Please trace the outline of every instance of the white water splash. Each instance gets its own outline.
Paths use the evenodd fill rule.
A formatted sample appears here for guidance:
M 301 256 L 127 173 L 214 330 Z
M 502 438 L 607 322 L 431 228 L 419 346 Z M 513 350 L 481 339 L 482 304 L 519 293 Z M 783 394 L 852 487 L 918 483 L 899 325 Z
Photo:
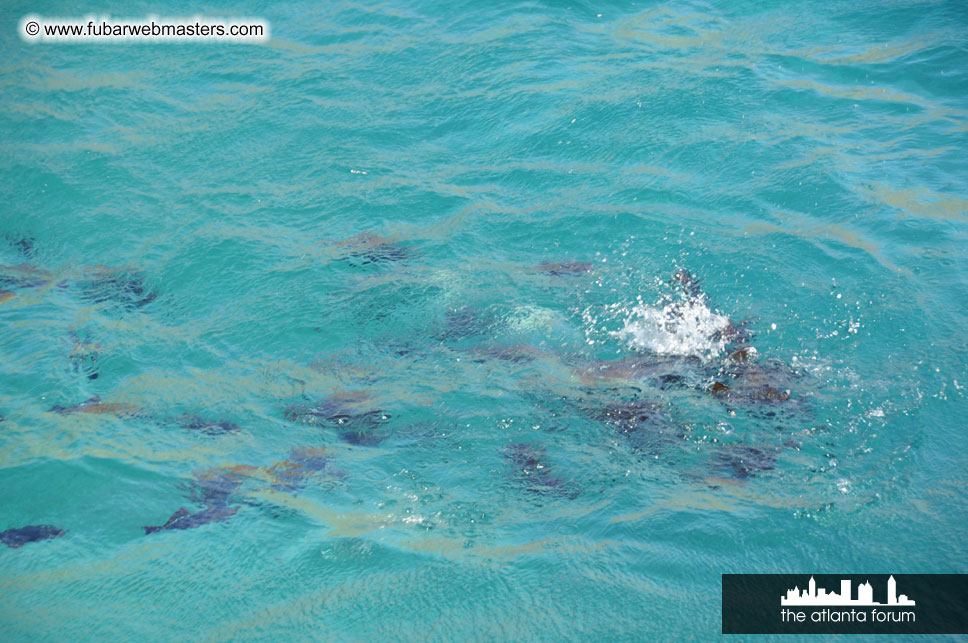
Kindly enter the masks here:
M 708 306 L 704 296 L 685 300 L 668 301 L 650 305 L 641 303 L 633 308 L 627 317 L 623 328 L 611 335 L 627 341 L 630 347 L 662 355 L 693 356 L 708 358 L 724 351 L 726 340 L 723 336 L 730 322 L 727 317 L 713 312 Z

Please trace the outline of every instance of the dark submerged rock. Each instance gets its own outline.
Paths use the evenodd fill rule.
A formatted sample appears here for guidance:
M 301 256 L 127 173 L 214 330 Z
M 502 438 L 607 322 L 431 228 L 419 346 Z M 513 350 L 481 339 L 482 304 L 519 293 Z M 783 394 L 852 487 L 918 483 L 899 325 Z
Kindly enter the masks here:
M 69 414 L 84 411 L 82 410 L 95 407 L 101 404 L 101 398 L 98 396 L 94 396 L 78 404 L 69 407 L 65 407 L 61 405 L 54 405 L 48 409 L 48 412 L 54 412 L 60 414 Z
M 673 357 L 652 355 L 643 355 L 616 361 L 596 361 L 584 370 L 582 377 L 624 380 L 636 380 L 664 390 L 692 386 L 706 378 L 708 369 L 697 356 L 677 356 Z
M 472 360 L 478 363 L 483 363 L 490 359 L 513 363 L 521 363 L 532 362 L 541 354 L 538 350 L 526 345 L 517 345 L 513 346 L 497 347 L 490 346 L 477 348 L 472 351 L 477 356 Z
M 361 265 L 375 264 L 404 261 L 411 257 L 411 252 L 403 247 L 388 243 L 369 247 L 366 249 L 349 254 L 349 258 Z
M 199 471 L 195 474 L 191 489 L 191 500 L 205 508 L 193 513 L 185 508 L 180 508 L 161 526 L 144 526 L 146 535 L 165 530 L 178 530 L 191 529 L 215 522 L 221 522 L 227 520 L 237 513 L 239 506 L 229 504 L 245 480 L 244 472 L 254 471 L 252 467 L 241 466 L 230 469 L 215 469 Z
M 52 406 L 48 411 L 57 413 L 63 415 L 67 415 L 76 413 L 93 414 L 111 414 L 123 417 L 138 415 L 142 410 L 138 407 L 121 403 L 104 403 L 99 396 L 94 396 L 76 405 L 66 407 L 59 405 Z
M 509 444 L 505 449 L 504 453 L 505 457 L 515 464 L 516 466 L 526 470 L 534 470 L 541 466 L 541 461 L 545 455 L 545 449 L 542 447 L 536 447 L 526 444 Z
M 664 406 L 653 402 L 639 400 L 611 402 L 603 407 L 590 410 L 591 416 L 626 437 L 634 450 L 640 450 L 657 455 L 666 447 L 682 439 L 682 435 L 671 420 Z
M 755 334 L 753 330 L 748 327 L 749 321 L 747 320 L 736 321 L 729 319 L 725 328 L 715 331 L 710 338 L 716 341 L 722 340 L 728 343 L 737 345 L 733 350 L 741 347 L 740 344 L 747 344 L 754 338 Z M 744 348 L 751 348 L 748 346 L 741 346 Z
M 337 434 L 342 442 L 357 446 L 377 446 L 388 437 L 385 433 L 377 431 L 342 431 Z
M 700 280 L 692 275 L 688 270 L 681 268 L 673 274 L 673 281 L 679 285 L 691 298 L 698 299 L 705 296 L 702 290 Z
M 284 415 L 287 420 L 311 425 L 334 426 L 350 428 L 371 428 L 379 426 L 391 417 L 388 413 L 378 410 L 357 412 L 344 409 L 325 401 L 309 405 L 292 405 L 286 408 Z
M 341 440 L 347 443 L 359 446 L 376 446 L 388 436 L 383 426 L 391 418 L 390 414 L 380 410 L 375 410 L 362 413 L 339 414 L 329 419 L 340 428 L 338 435 Z
M 541 495 L 551 495 L 573 499 L 579 495 L 580 491 L 574 483 L 554 475 L 550 466 L 546 461 L 545 448 L 526 444 L 517 443 L 508 445 L 504 450 L 504 456 L 514 467 L 519 480 L 529 492 Z
M 345 250 L 343 257 L 353 265 L 364 265 L 400 262 L 410 259 L 413 255 L 413 251 L 396 244 L 392 240 L 374 235 L 370 233 L 361 233 L 337 245 Z
M 229 433 L 238 432 L 240 429 L 239 425 L 223 419 L 216 420 L 209 420 L 197 415 L 191 414 L 185 414 L 176 419 L 178 426 L 185 429 L 199 431 L 208 435 L 223 435 Z
M 16 248 L 24 257 L 29 257 L 33 254 L 35 247 L 35 239 L 31 237 L 25 236 L 7 235 L 7 239 L 12 247 Z
M 24 527 L 9 529 L 0 533 L 0 541 L 11 548 L 20 548 L 26 543 L 39 541 L 59 537 L 64 535 L 66 531 L 50 525 L 29 525 Z
M 709 389 L 711 394 L 721 400 L 728 409 L 743 408 L 746 412 L 755 416 L 772 417 L 800 412 L 805 409 L 804 401 L 793 397 L 790 387 L 801 375 L 794 370 L 775 360 L 761 362 L 753 361 L 751 355 L 749 361 L 742 359 L 728 359 Z
M 366 394 L 343 393 L 345 394 L 336 395 L 308 404 L 293 404 L 287 407 L 284 412 L 284 417 L 290 421 L 313 425 L 320 425 L 327 424 L 330 420 L 366 401 Z
M 538 269 L 547 274 L 553 276 L 571 276 L 590 273 L 593 267 L 591 262 L 581 261 L 550 262 L 546 261 L 539 264 Z
M 736 444 L 727 446 L 713 454 L 710 463 L 710 469 L 715 473 L 739 480 L 744 480 L 754 477 L 758 474 L 775 468 L 777 456 L 777 450 L 770 448 Z
M 72 331 L 69 336 L 73 343 L 69 358 L 71 369 L 76 374 L 83 375 L 92 380 L 99 378 L 99 345 L 95 343 L 88 337 L 81 337 Z
M 238 511 L 239 507 L 219 505 L 206 508 L 200 511 L 193 513 L 183 507 L 178 510 L 161 526 L 144 526 L 145 535 L 164 530 L 180 530 L 191 529 L 215 522 L 221 522 L 229 519 Z
M 21 288 L 32 288 L 46 285 L 53 280 L 52 274 L 46 270 L 38 268 L 28 264 L 22 264 L 13 266 L 0 266 L 0 287 L 16 289 Z
M 488 335 L 493 325 L 493 316 L 477 309 L 468 307 L 448 310 L 445 314 L 442 323 L 434 335 L 440 342 L 455 342 Z
M 324 447 L 299 447 L 291 449 L 288 462 L 293 463 L 305 471 L 314 472 L 319 472 L 329 467 L 330 459 L 327 455 Z
M 329 420 L 339 426 L 343 427 L 360 428 L 364 429 L 375 428 L 383 424 L 391 418 L 391 415 L 381 410 L 373 410 L 359 413 L 341 413 L 331 416 Z
M 146 286 L 143 278 L 138 272 L 130 272 L 125 270 L 99 266 L 89 271 L 79 283 L 82 291 L 82 296 L 89 301 L 96 303 L 114 303 L 128 309 L 140 308 L 150 303 L 156 299 L 157 293 Z
M 206 470 L 196 473 L 191 492 L 192 501 L 206 506 L 219 506 L 228 504 L 233 494 L 237 492 L 245 480 L 245 476 L 236 471 L 223 469 Z
M 388 437 L 382 427 L 393 417 L 383 410 L 356 411 L 343 400 L 324 400 L 310 405 L 290 405 L 285 411 L 284 415 L 287 420 L 309 425 L 336 428 L 340 439 L 348 443 L 361 446 L 375 446 Z
M 686 386 L 686 378 L 682 375 L 669 373 L 671 374 L 665 374 L 658 376 L 657 381 L 658 386 L 661 390 L 665 390 L 679 388 Z
M 752 340 L 754 333 L 748 328 L 749 320 L 735 321 L 729 319 L 725 328 L 716 331 L 709 337 L 715 341 L 723 340 L 729 343 L 746 343 Z M 684 294 L 691 300 L 705 302 L 709 299 L 701 287 L 701 281 L 686 269 L 680 268 L 673 274 L 673 282 L 678 285 Z
M 755 354 L 755 349 L 748 346 L 741 346 L 733 349 L 729 354 L 728 359 L 729 359 L 735 362 L 742 362 L 749 361 Z
M 268 472 L 274 482 L 273 488 L 278 490 L 295 491 L 303 487 L 307 479 L 314 475 L 325 472 L 338 477 L 342 477 L 342 472 L 332 467 L 331 461 L 323 447 L 298 447 L 291 450 L 287 460 L 276 463 L 269 468 Z

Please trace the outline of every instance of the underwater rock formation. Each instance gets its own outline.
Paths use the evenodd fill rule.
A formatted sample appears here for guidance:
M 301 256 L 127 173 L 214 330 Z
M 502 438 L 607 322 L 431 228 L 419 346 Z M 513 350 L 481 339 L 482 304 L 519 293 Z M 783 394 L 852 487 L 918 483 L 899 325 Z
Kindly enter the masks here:
M 144 526 L 145 535 L 164 530 L 182 530 L 196 528 L 208 524 L 227 520 L 237 513 L 239 507 L 220 505 L 206 508 L 194 513 L 185 508 L 178 509 L 162 526 Z
M 479 363 L 483 363 L 489 360 L 494 360 L 513 363 L 520 363 L 531 362 L 542 356 L 542 352 L 530 346 L 522 344 L 508 346 L 486 346 L 474 348 L 471 352 L 477 357 L 472 357 L 472 361 Z
M 337 429 L 340 439 L 348 443 L 363 446 L 375 446 L 388 436 L 381 428 L 393 417 L 388 413 L 380 409 L 359 410 L 365 399 L 366 395 L 348 396 L 330 396 L 312 404 L 301 404 L 291 405 L 285 409 L 284 415 L 287 420 L 313 426 L 323 426 Z
M 471 307 L 465 306 L 464 307 L 451 309 L 445 313 L 442 321 L 434 332 L 433 337 L 441 342 L 458 342 L 474 338 L 480 338 L 491 335 L 496 321 L 494 316 L 491 312 Z
M 89 414 L 110 414 L 124 417 L 137 415 L 141 413 L 141 408 L 132 405 L 121 403 L 104 403 L 99 396 L 94 396 L 80 403 L 69 407 L 58 405 L 53 406 L 47 411 L 65 415 L 78 413 Z
M 592 272 L 593 265 L 590 262 L 582 261 L 550 262 L 546 261 L 538 265 L 538 270 L 552 276 L 571 276 L 585 274 Z
M 24 527 L 9 529 L 0 533 L 0 542 L 11 548 L 19 548 L 27 543 L 60 537 L 64 535 L 66 531 L 50 525 L 29 525 Z
M 72 345 L 68 359 L 70 363 L 72 371 L 77 374 L 83 375 L 92 380 L 99 378 L 99 367 L 98 363 L 100 346 L 92 341 L 89 337 L 81 337 L 75 331 L 70 331 L 69 336 Z
M 343 251 L 343 258 L 355 265 L 363 265 L 401 262 L 411 258 L 414 254 L 412 250 L 399 245 L 387 238 L 377 236 L 370 233 L 361 233 L 335 245 Z
M 48 284 L 53 280 L 53 276 L 49 271 L 35 267 L 29 264 L 22 264 L 11 266 L 0 266 L 0 287 L 13 289 L 32 288 L 43 286 Z
M 251 467 L 240 467 L 233 469 L 210 469 L 195 473 L 190 495 L 192 500 L 205 508 L 194 513 L 183 507 L 174 512 L 166 522 L 159 526 L 144 526 L 145 535 L 164 530 L 179 530 L 192 529 L 211 523 L 229 520 L 241 507 L 229 504 L 232 497 L 238 490 L 245 478 L 244 472 L 256 471 Z
M 778 449 L 761 446 L 755 446 L 740 444 L 734 444 L 725 446 L 715 451 L 709 462 L 709 466 L 712 472 L 738 480 L 744 480 L 754 477 L 758 474 L 775 468 L 778 453 Z
M 78 282 L 83 298 L 94 303 L 113 303 L 127 309 L 133 309 L 142 307 L 154 301 L 158 294 L 146 285 L 143 277 L 136 271 L 132 271 L 128 269 L 105 266 L 95 266 L 88 269 Z
M 540 495 L 551 495 L 565 497 L 572 499 L 579 495 L 580 491 L 576 484 L 554 475 L 550 466 L 547 461 L 544 448 L 522 443 L 515 443 L 507 446 L 504 450 L 504 456 L 513 466 L 518 480 L 528 492 Z
M 287 460 L 276 463 L 267 468 L 268 475 L 273 482 L 273 488 L 277 490 L 294 491 L 301 489 L 308 478 L 319 473 L 325 472 L 338 477 L 342 477 L 343 473 L 333 467 L 330 458 L 323 447 L 298 447 L 292 449 Z
M 222 419 L 216 420 L 209 420 L 194 414 L 183 414 L 174 420 L 176 424 L 182 428 L 201 432 L 210 435 L 220 435 L 237 432 L 241 430 L 238 424 Z
M 628 439 L 633 450 L 646 452 L 653 455 L 658 455 L 668 446 L 682 440 L 682 433 L 671 419 L 664 405 L 654 402 L 641 400 L 610 402 L 601 407 L 587 409 L 586 413 L 591 417 L 603 423 Z

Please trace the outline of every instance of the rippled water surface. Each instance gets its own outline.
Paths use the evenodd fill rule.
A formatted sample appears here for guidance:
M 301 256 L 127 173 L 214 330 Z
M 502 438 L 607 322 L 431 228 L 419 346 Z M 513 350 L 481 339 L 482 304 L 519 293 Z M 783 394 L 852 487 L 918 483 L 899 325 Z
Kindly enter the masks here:
M 50 524 L 63 535 L 0 550 L 0 629 L 5 639 L 224 638 L 638 639 L 718 636 L 720 575 L 726 572 L 968 572 L 965 431 L 968 311 L 968 15 L 962 2 L 440 3 L 209 3 L 191 8 L 212 16 L 259 16 L 273 25 L 269 44 L 25 44 L 15 30 L 21 15 L 185 15 L 173 4 L 27 4 L 16 0 L 0 8 L 0 196 L 0 530 Z

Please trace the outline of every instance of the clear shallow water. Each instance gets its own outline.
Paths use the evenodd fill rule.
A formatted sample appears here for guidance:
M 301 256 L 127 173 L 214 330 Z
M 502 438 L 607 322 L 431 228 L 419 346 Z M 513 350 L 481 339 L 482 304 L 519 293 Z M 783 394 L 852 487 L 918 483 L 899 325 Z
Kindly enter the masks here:
M 0 627 L 6 638 L 136 636 L 390 638 L 712 637 L 719 631 L 719 575 L 725 572 L 965 572 L 965 459 L 967 167 L 966 15 L 960 3 L 737 3 L 672 5 L 412 3 L 276 7 L 255 3 L 197 7 L 209 15 L 262 16 L 274 27 L 271 45 L 26 46 L 15 33 L 24 14 L 80 16 L 84 7 L 13 3 L 3 9 L 1 276 L 10 295 L 0 302 L 0 529 L 49 523 L 67 531 L 64 537 L 0 550 Z M 747 320 L 761 373 L 730 379 L 725 343 L 713 337 L 725 319 Z M 181 508 L 235 512 L 196 529 L 143 533 Z M 791 399 L 765 404 L 741 398 L 746 381 L 766 382 Z M 671 277 L 679 266 L 700 278 L 706 299 L 689 303 Z M 119 16 L 182 15 L 158 5 L 99 6 Z M 55 413 L 97 395 L 103 412 Z M 709 392 L 715 381 L 729 382 L 736 397 Z M 632 403 L 648 421 L 622 424 Z M 24 276 L 20 263 L 48 272 Z

